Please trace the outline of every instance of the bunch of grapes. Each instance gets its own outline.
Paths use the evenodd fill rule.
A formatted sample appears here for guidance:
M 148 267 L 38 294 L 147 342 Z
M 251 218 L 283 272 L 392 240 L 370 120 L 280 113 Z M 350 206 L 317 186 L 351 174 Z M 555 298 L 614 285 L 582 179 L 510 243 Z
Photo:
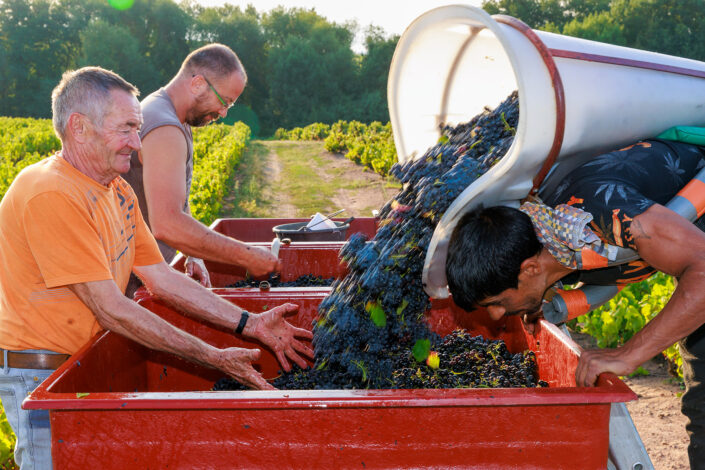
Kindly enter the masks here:
M 443 127 L 441 139 L 419 158 L 394 166 L 390 173 L 403 183 L 403 189 L 381 209 L 379 229 L 371 241 L 361 234 L 354 234 L 341 250 L 340 257 L 350 267 L 347 276 L 333 283 L 331 293 L 320 303 L 318 321 L 313 325 L 315 358 L 314 367 L 304 370 L 296 368 L 274 380 L 275 387 L 287 389 L 323 389 L 484 386 L 536 386 L 537 375 L 530 354 L 509 356 L 503 343 L 474 339 L 461 347 L 453 343 L 468 335 L 459 333 L 443 339 L 429 330 L 423 316 L 431 304 L 421 281 L 424 260 L 434 229 L 447 209 L 460 193 L 505 155 L 512 143 L 519 117 L 518 94 L 514 92 L 494 110 L 486 109 L 467 123 Z M 440 368 L 429 368 L 423 365 L 425 354 L 419 354 L 418 345 L 426 343 L 430 350 L 439 350 Z M 490 365 L 477 361 L 493 358 Z

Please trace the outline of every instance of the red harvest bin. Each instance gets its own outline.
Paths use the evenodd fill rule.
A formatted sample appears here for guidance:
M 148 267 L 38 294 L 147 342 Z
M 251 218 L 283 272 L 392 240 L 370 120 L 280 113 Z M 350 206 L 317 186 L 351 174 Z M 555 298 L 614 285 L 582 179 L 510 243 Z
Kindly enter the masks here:
M 210 228 L 217 232 L 237 239 L 244 242 L 271 242 L 275 237 L 272 228 L 278 225 L 300 222 L 307 222 L 311 220 L 310 218 L 229 218 L 227 219 L 218 219 L 211 224 Z M 346 239 L 355 233 L 362 232 L 372 238 L 376 232 L 377 228 L 377 220 L 373 217 L 356 217 L 350 224 L 350 226 L 346 233 Z M 336 218 L 331 219 L 335 221 L 343 221 L 347 218 Z
M 289 245 L 281 244 L 279 256 L 282 261 L 281 279 L 285 282 L 292 281 L 306 273 L 324 277 L 342 277 L 346 271 L 345 266 L 340 264 L 338 253 L 345 242 L 296 242 Z M 218 219 L 209 227 L 217 232 L 245 242 L 269 249 L 275 236 L 271 229 L 276 225 L 305 221 L 310 219 L 236 218 Z M 245 278 L 246 273 L 245 269 L 232 265 L 218 262 L 205 261 L 213 287 L 226 287 Z M 372 239 L 377 231 L 377 219 L 360 217 L 353 220 L 347 233 L 348 239 L 352 234 L 362 232 Z M 183 273 L 185 257 L 179 253 L 170 265 Z M 341 218 L 334 218 L 333 220 L 346 220 Z
M 603 469 L 607 468 L 610 404 L 637 398 L 615 375 L 603 374 L 595 388 L 575 387 L 574 373 L 580 348 L 549 323 L 540 323 L 536 337 L 526 334 L 516 316 L 501 323 L 492 323 L 483 311 L 468 315 L 449 301 L 435 303 L 428 316 L 431 326 L 442 335 L 459 326 L 486 337 L 504 339 L 512 353 L 528 349 L 536 352 L 540 378 L 551 385 L 545 389 L 514 389 L 259 391 L 207 392 L 222 374 L 152 350 L 112 333 L 99 334 L 53 374 L 23 402 L 26 409 L 50 409 L 53 460 L 56 469 L 93 468 L 109 469 L 278 468 L 492 468 Z M 308 326 L 317 314 L 317 307 L 327 291 L 280 289 L 265 295 L 255 290 L 215 290 L 221 295 L 251 311 L 260 311 L 286 301 L 298 303 L 301 312 L 290 320 L 297 325 Z M 257 347 L 220 330 L 182 316 L 147 295 L 139 299 L 140 303 L 172 323 L 216 346 Z M 279 370 L 274 357 L 265 350 L 257 365 L 269 379 Z
M 286 245 L 281 245 L 279 252 L 282 267 L 280 275 L 282 281 L 286 282 L 295 280 L 302 275 L 311 274 L 325 278 L 335 277 L 339 278 L 345 275 L 347 268 L 337 255 L 345 242 L 305 242 Z M 234 265 L 217 262 L 207 261 L 205 263 L 208 270 L 212 286 L 217 288 L 229 286 L 246 278 L 246 269 Z M 171 264 L 177 271 L 184 272 L 184 259 L 180 254 Z M 269 245 L 255 243 L 255 245 L 269 249 Z

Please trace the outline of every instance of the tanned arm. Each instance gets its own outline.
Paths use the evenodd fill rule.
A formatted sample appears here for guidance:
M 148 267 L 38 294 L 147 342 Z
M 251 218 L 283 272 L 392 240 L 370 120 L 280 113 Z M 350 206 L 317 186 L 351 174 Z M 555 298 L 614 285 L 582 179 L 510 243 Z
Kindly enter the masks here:
M 155 237 L 189 256 L 232 264 L 244 267 L 254 276 L 260 276 L 278 269 L 277 258 L 266 250 L 248 245 L 242 242 L 213 231 L 184 211 L 183 206 L 188 196 L 185 181 L 187 146 L 185 137 L 176 126 L 163 126 L 152 131 L 143 139 L 140 157 L 143 164 L 143 179 L 151 229 Z
M 125 297 L 112 280 L 105 280 L 74 284 L 68 286 L 95 315 L 99 324 L 104 328 L 119 334 L 150 348 L 175 354 L 183 358 L 205 366 L 220 369 L 242 383 L 252 388 L 267 389 L 274 388 L 249 364 L 260 357 L 261 351 L 238 348 L 218 349 L 191 335 L 177 328 Z M 197 285 L 193 281 L 187 280 L 192 284 Z
M 576 372 L 576 383 L 580 386 L 593 385 L 601 372 L 609 372 L 622 376 L 631 373 L 641 364 L 693 332 L 705 322 L 705 234 L 684 218 L 660 205 L 655 205 L 633 219 L 631 229 L 640 257 L 657 270 L 677 277 L 679 282 L 671 298 L 662 311 L 620 348 L 583 351 Z

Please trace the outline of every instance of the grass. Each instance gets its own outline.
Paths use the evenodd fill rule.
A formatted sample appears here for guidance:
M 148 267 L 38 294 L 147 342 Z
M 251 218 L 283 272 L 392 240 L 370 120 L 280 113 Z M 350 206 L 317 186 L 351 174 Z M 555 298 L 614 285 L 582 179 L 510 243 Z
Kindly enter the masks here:
M 223 218 L 261 218 L 274 217 L 274 209 L 263 191 L 267 185 L 265 169 L 269 149 L 261 143 L 256 141 L 251 141 L 241 160 L 230 184 L 232 189 L 224 199 L 223 207 L 219 216 Z
M 322 169 L 327 166 L 325 162 L 319 155 L 324 145 L 320 142 L 303 142 L 269 141 L 264 144 L 271 150 L 277 153 L 281 166 L 281 176 L 280 185 L 276 190 L 287 195 L 287 202 L 297 208 L 297 216 L 308 217 L 316 212 L 329 212 L 338 208 L 333 207 L 332 199 L 339 187 L 345 187 L 346 183 L 342 178 L 342 171 L 329 180 L 324 179 L 320 174 Z
M 339 209 L 333 201 L 339 190 L 380 190 L 382 186 L 377 186 L 373 189 L 368 181 L 350 178 L 350 174 L 346 169 L 335 165 L 331 159 L 325 157 L 323 142 L 298 141 L 252 140 L 242 158 L 231 185 L 232 189 L 224 201 L 223 208 L 219 216 L 225 218 L 238 218 L 279 217 L 280 213 L 275 206 L 277 198 L 295 209 L 297 217 L 309 217 L 316 212 L 329 213 Z M 279 181 L 277 185 L 266 172 L 268 153 L 276 153 L 280 167 Z M 384 184 L 384 188 L 400 189 L 401 185 L 389 178 Z M 372 210 L 380 207 L 364 208 L 360 213 L 370 215 Z

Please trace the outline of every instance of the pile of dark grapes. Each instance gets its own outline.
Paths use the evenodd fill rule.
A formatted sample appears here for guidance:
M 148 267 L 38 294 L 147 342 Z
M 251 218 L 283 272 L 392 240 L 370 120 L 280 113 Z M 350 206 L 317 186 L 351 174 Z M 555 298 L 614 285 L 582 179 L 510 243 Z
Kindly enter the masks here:
M 482 388 L 547 386 L 546 382 L 538 380 L 535 354 L 531 351 L 513 354 L 508 351 L 503 340 L 486 340 L 479 336 L 473 337 L 463 330 L 457 330 L 443 338 L 429 358 L 435 353 L 439 363 L 434 367 L 428 365 L 433 360 L 428 358 L 425 364 L 419 364 L 412 354 L 400 355 L 393 371 L 391 380 L 392 388 Z
M 393 167 L 390 173 L 403 184 L 402 190 L 380 210 L 379 230 L 371 242 L 362 234 L 354 234 L 341 250 L 340 256 L 349 266 L 348 276 L 333 283 L 331 293 L 319 306 L 319 319 L 313 326 L 315 358 L 314 367 L 304 370 L 296 368 L 276 379 L 273 386 L 285 389 L 337 389 L 462 386 L 537 386 L 535 364 L 531 354 L 508 355 L 503 344 L 459 333 L 448 338 L 449 342 L 467 340 L 468 346 L 449 345 L 446 353 L 443 349 L 445 340 L 429 330 L 423 316 L 431 304 L 423 288 L 421 277 L 425 255 L 436 225 L 450 205 L 462 191 L 504 156 L 512 143 L 519 116 L 518 95 L 515 91 L 494 110 L 488 108 L 468 122 L 455 127 L 443 126 L 441 139 L 421 157 Z M 436 370 L 424 364 L 430 350 L 439 353 L 440 365 Z M 481 365 L 476 359 L 486 360 Z
M 267 280 L 270 287 L 313 287 L 320 286 L 327 287 L 332 285 L 336 278 L 335 277 L 325 278 L 311 274 L 305 274 L 292 281 L 288 281 L 282 282 L 279 275 L 270 274 Z M 237 282 L 227 286 L 228 288 L 259 287 L 263 281 L 248 278 Z

